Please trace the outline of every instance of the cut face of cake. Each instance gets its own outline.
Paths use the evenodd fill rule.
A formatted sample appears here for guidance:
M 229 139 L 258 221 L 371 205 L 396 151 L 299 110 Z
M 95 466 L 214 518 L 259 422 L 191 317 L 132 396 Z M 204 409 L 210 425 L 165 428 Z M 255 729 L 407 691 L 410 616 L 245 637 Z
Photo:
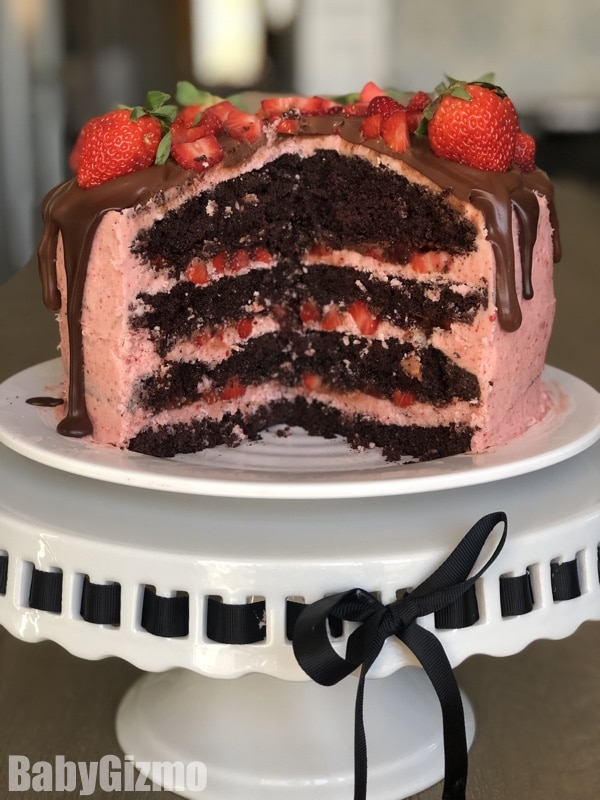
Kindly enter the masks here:
M 352 104 L 313 99 L 265 100 L 258 114 L 228 110 L 229 102 L 202 106 L 181 135 L 181 113 L 171 125 L 171 151 L 164 163 L 131 170 L 88 188 L 73 180 L 54 189 L 44 202 L 45 233 L 39 251 L 46 304 L 57 312 L 65 377 L 65 406 L 58 432 L 157 456 L 171 456 L 256 438 L 270 425 L 301 426 L 313 435 L 343 436 L 355 448 L 379 447 L 387 459 L 429 459 L 504 445 L 546 414 L 549 403 L 541 378 L 554 312 L 552 266 L 558 247 L 550 183 L 541 170 L 515 165 L 515 145 L 508 170 L 488 170 L 436 155 L 427 135 L 416 135 L 410 108 L 370 84 Z

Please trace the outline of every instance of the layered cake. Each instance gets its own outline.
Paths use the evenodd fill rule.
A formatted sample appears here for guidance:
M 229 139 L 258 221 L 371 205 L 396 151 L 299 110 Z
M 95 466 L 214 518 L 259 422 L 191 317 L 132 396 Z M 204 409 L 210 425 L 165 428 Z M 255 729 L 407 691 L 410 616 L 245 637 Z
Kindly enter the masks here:
M 144 108 L 116 110 L 86 123 L 70 158 L 76 177 L 50 191 L 43 204 L 44 230 L 39 256 L 45 303 L 58 315 L 64 373 L 64 404 L 59 412 L 58 433 L 156 456 L 172 456 L 257 438 L 271 425 L 300 426 L 313 435 L 344 437 L 354 449 L 378 447 L 387 459 L 429 459 L 502 446 L 545 415 L 549 402 L 541 378 L 554 312 L 552 268 L 560 253 L 550 182 L 535 165 L 535 143 L 520 128 L 511 100 L 494 84 L 452 81 L 431 93 L 397 93 L 369 83 L 357 94 L 341 98 L 267 97 L 251 111 L 181 83 L 178 103 L 151 92 Z

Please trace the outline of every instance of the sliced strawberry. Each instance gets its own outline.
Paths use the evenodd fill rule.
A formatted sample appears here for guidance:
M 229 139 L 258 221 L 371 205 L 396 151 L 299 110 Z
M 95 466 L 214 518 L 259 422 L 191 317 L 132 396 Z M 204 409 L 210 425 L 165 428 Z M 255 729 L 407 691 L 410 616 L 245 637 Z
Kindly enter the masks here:
M 394 390 L 392 393 L 391 399 L 394 404 L 402 408 L 406 408 L 412 406 L 416 401 L 416 397 L 412 392 L 408 391 Z
M 360 93 L 360 101 L 368 103 L 375 97 L 379 95 L 384 95 L 387 93 L 376 84 L 371 81 L 366 83 Z
M 432 102 L 431 98 L 428 94 L 423 91 L 419 91 L 412 95 L 407 104 L 407 110 L 412 111 L 422 111 Z
M 404 152 L 409 147 L 409 136 L 406 111 L 403 109 L 393 113 L 381 122 L 381 135 L 385 143 L 394 151 L 400 153 Z
M 319 390 L 322 385 L 322 378 L 314 373 L 303 373 L 303 383 L 304 387 L 310 391 L 315 391 Z
M 190 281 L 198 285 L 202 285 L 207 284 L 210 280 L 207 264 L 199 259 L 192 259 L 188 265 L 186 271 L 186 275 Z
M 256 116 L 242 111 L 232 106 L 232 110 L 227 117 L 224 123 L 225 131 L 233 138 L 237 140 L 252 143 L 256 142 L 262 132 L 262 127 L 260 122 Z
M 272 260 L 270 253 L 263 247 L 259 247 L 254 250 L 253 256 L 254 260 L 260 263 L 270 263 Z
M 299 312 L 301 320 L 305 324 L 312 322 L 316 322 L 320 321 L 322 316 L 321 311 L 317 304 L 312 300 L 305 300 L 301 303 Z
M 247 268 L 250 263 L 250 257 L 248 251 L 240 249 L 234 252 L 228 259 L 227 268 L 229 272 L 236 273 Z
M 241 339 L 245 339 L 249 338 L 252 333 L 253 327 L 253 320 L 250 318 L 244 318 L 238 322 L 236 328 L 237 332 Z
M 247 387 L 240 383 L 239 379 L 236 375 L 235 377 L 229 378 L 220 393 L 220 399 L 225 400 L 236 399 L 242 397 L 245 393 Z
M 290 97 L 276 97 L 272 98 L 264 98 L 261 102 L 261 109 L 268 118 L 272 118 L 276 116 L 280 116 L 294 106 L 294 101 L 298 98 Z
M 222 161 L 224 156 L 223 151 L 217 139 L 213 136 L 205 136 L 191 142 L 184 142 L 173 145 L 171 150 L 173 157 L 179 165 L 186 169 L 193 170 L 200 174 L 210 167 Z
M 176 121 L 179 122 L 186 127 L 191 127 L 197 125 L 204 110 L 205 106 L 196 104 L 183 107 L 177 114 Z
M 223 122 L 209 107 L 202 115 L 195 127 L 199 131 L 201 136 L 211 135 L 216 136 L 223 128 Z
M 378 95 L 369 102 L 367 109 L 367 116 L 378 114 L 381 115 L 382 119 L 386 119 L 396 112 L 404 109 L 404 106 L 403 106 L 391 97 L 387 95 Z
M 378 138 L 381 133 L 382 118 L 381 114 L 373 114 L 373 115 L 365 117 L 360 127 L 361 136 L 366 140 L 370 140 Z
M 254 115 L 243 111 L 235 107 L 231 102 L 224 100 L 212 106 L 207 110 L 207 114 L 214 115 L 221 123 L 226 133 L 237 140 L 252 143 L 256 141 L 262 132 L 262 127 L 258 118 Z
M 365 116 L 367 113 L 368 103 L 364 102 L 355 102 L 350 104 L 349 104 L 342 107 L 342 111 L 343 115 L 347 117 L 358 116 Z
M 216 273 L 220 274 L 224 274 L 226 270 L 228 263 L 228 253 L 225 251 L 221 251 L 212 257 L 212 266 Z
M 424 110 L 430 105 L 432 101 L 429 95 L 422 91 L 417 91 L 410 99 L 406 107 L 407 111 L 407 120 L 409 133 L 414 133 L 420 125 L 423 120 Z
M 423 274 L 440 273 L 445 271 L 452 258 L 447 253 L 431 252 L 417 253 L 410 259 L 410 265 L 415 271 Z
M 334 101 L 317 96 L 306 98 L 297 98 L 298 102 L 296 106 L 303 115 L 312 116 L 326 115 L 330 113 L 337 113 L 341 110 L 341 106 Z
M 298 119 L 294 118 L 283 118 L 276 123 L 275 129 L 278 133 L 283 134 L 296 134 L 299 128 L 299 124 Z
M 373 335 L 377 330 L 379 323 L 378 318 L 373 315 L 366 304 L 361 301 L 355 301 L 349 306 L 348 310 L 356 323 L 361 333 L 365 335 Z
M 339 310 L 335 307 L 331 307 L 324 315 L 321 322 L 321 329 L 327 331 L 332 331 L 339 327 L 343 323 L 343 318 Z

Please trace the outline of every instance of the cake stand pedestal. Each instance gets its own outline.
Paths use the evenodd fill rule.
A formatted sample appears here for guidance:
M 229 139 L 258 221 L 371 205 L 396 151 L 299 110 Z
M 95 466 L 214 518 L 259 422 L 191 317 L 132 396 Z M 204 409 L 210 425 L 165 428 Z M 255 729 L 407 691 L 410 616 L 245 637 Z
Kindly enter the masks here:
M 127 693 L 117 714 L 117 735 L 125 752 L 143 772 L 159 761 L 160 783 L 185 797 L 212 800 L 346 798 L 352 794 L 353 721 L 356 680 L 352 675 L 330 688 L 311 683 L 294 658 L 289 626 L 290 603 L 310 603 L 327 595 L 360 587 L 387 604 L 431 575 L 479 518 L 497 510 L 508 514 L 509 532 L 504 549 L 474 585 L 475 614 L 466 627 L 441 627 L 432 614 L 417 621 L 438 637 L 453 667 L 474 654 L 509 656 L 537 639 L 569 637 L 585 620 L 600 620 L 600 457 L 598 400 L 593 393 L 590 425 L 577 450 L 549 465 L 497 479 L 430 491 L 347 496 L 344 482 L 329 498 L 322 497 L 318 480 L 307 493 L 283 486 L 278 497 L 254 474 L 255 497 L 195 495 L 189 485 L 145 488 L 136 484 L 140 473 L 122 468 L 118 480 L 101 480 L 51 465 L 23 454 L 13 425 L 4 428 L 0 460 L 0 624 L 22 641 L 52 640 L 83 659 L 117 656 L 148 672 Z M 443 772 L 441 718 L 436 696 L 410 651 L 396 638 L 388 639 L 369 673 L 365 695 L 365 719 L 369 756 L 368 800 L 400 800 L 439 781 Z M 209 622 L 214 605 L 262 608 L 257 626 L 262 635 L 253 643 L 239 644 L 214 638 Z M 164 636 L 147 624 L 146 606 L 150 596 L 185 607 L 184 625 L 176 636 Z M 108 592 L 114 601 L 109 622 L 91 616 L 83 598 L 90 587 Z M 528 601 L 515 612 L 505 587 L 516 586 Z M 342 653 L 352 626 L 346 623 L 333 645 Z M 490 536 L 476 568 L 488 560 L 498 541 Z M 473 713 L 465 699 L 469 742 L 474 734 Z M 5 403 L 29 416 L 22 398 Z M 181 761 L 188 772 L 176 772 L 175 763 Z M 246 486 L 242 468 L 237 486 Z
M 303 800 L 308 797 L 327 800 L 347 800 L 353 793 L 353 715 L 356 681 L 353 676 L 332 687 L 323 687 L 311 682 L 292 683 L 261 674 L 246 675 L 234 681 L 216 681 L 186 670 L 172 670 L 165 673 L 144 675 L 127 693 L 117 714 L 117 737 L 125 753 L 133 753 L 144 774 L 186 798 L 230 798 Z M 385 678 L 368 682 L 365 718 L 369 752 L 369 798 L 400 800 L 437 782 L 444 774 L 444 760 L 439 702 L 422 669 L 409 666 Z M 166 761 L 187 764 L 189 774 L 166 772 L 155 764 Z M 472 709 L 464 697 L 469 745 L 475 732 Z

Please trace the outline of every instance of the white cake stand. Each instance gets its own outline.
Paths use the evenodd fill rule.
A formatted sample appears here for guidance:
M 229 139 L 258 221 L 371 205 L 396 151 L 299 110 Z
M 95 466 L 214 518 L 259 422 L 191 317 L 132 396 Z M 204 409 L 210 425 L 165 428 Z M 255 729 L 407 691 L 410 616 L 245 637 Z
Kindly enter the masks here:
M 26 397 L 47 392 L 57 369 L 53 363 L 29 370 L 4 384 L 0 401 L 0 521 L 0 555 L 9 560 L 6 585 L 0 597 L 0 622 L 14 635 L 26 641 L 52 640 L 87 660 L 117 655 L 148 672 L 126 695 L 117 715 L 117 734 L 122 748 L 144 770 L 143 762 L 179 762 L 206 765 L 206 788 L 197 770 L 180 786 L 181 773 L 161 773 L 162 783 L 185 797 L 209 800 L 275 798 L 289 800 L 348 798 L 352 791 L 354 677 L 326 689 L 310 681 L 298 665 L 285 629 L 288 600 L 310 602 L 329 594 L 362 586 L 387 603 L 431 574 L 479 517 L 499 509 L 509 514 L 509 536 L 505 549 L 475 585 L 479 619 L 467 628 L 436 630 L 434 616 L 421 618 L 418 623 L 437 634 L 453 667 L 476 652 L 502 656 L 515 653 L 537 638 L 566 638 L 585 620 L 600 619 L 598 551 L 600 537 L 600 403 L 598 394 L 575 379 L 551 369 L 547 376 L 556 400 L 556 413 L 510 449 L 477 458 L 459 457 L 427 465 L 390 466 L 373 453 L 355 454 L 340 443 L 311 439 L 296 431 L 286 438 L 268 433 L 263 442 L 191 460 L 163 461 L 96 448 L 56 436 L 50 415 L 23 403 Z M 437 782 L 443 775 L 443 747 L 437 698 L 408 649 L 396 639 L 389 639 L 369 675 L 365 712 L 369 757 L 369 800 L 400 800 Z M 207 606 L 215 596 L 227 605 L 265 600 L 263 641 L 238 645 L 211 640 L 206 630 Z M 166 638 L 150 634 L 141 623 L 146 586 L 162 597 L 189 596 L 189 631 L 184 637 Z M 120 624 L 91 624 L 80 615 L 84 582 L 120 585 Z M 60 607 L 54 612 L 31 607 L 30 590 L 34 571 L 63 573 Z M 530 612 L 508 616 L 499 596 L 502 579 L 527 575 L 533 599 Z M 578 588 L 566 600 L 557 594 L 552 568 L 568 563 Z M 469 742 L 474 734 L 473 712 L 465 699 Z M 336 646 L 343 649 L 347 628 Z

